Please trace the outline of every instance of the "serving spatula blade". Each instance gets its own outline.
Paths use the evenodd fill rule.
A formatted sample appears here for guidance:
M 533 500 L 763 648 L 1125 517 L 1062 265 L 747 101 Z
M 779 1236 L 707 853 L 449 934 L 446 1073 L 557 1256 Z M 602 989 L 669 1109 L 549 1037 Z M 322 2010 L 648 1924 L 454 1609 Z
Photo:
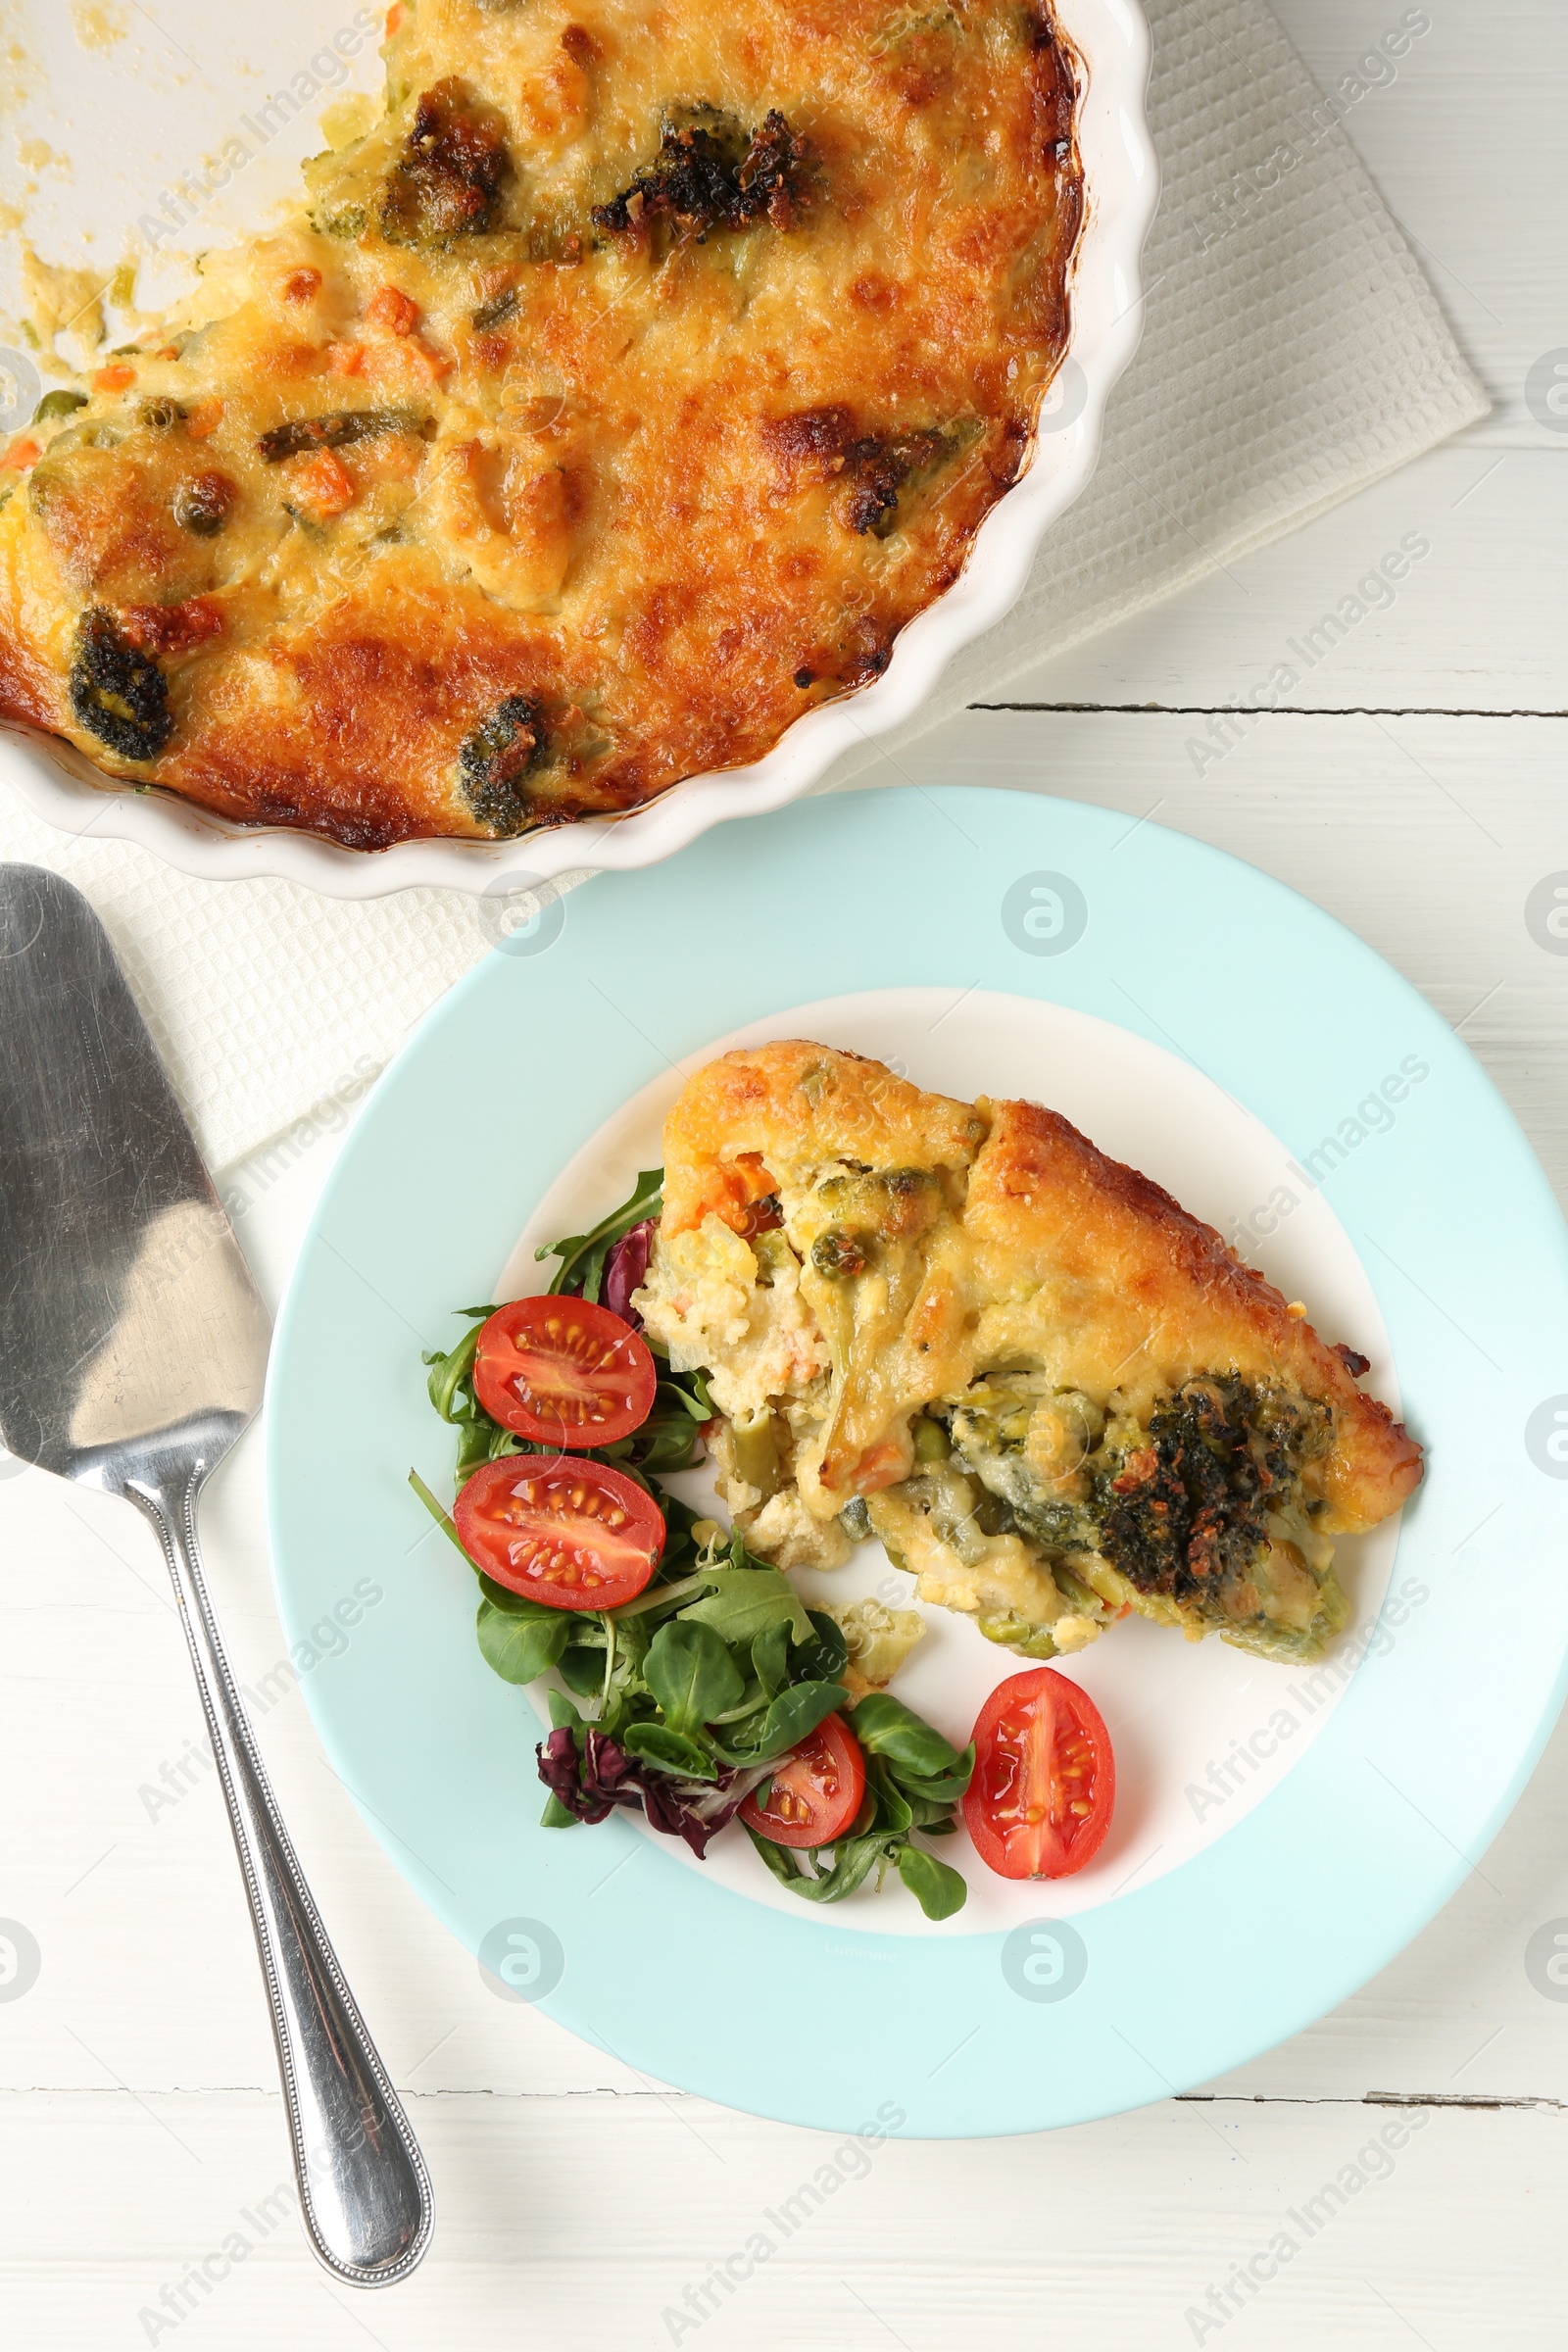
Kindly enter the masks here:
M 196 1496 L 261 1405 L 270 1339 L 270 1319 L 98 917 L 78 892 L 43 868 L 0 864 L 0 1437 L 14 1456 L 134 1501 L 157 1529 L 172 1575 L 233 1831 L 270 2002 L 307 2234 L 321 2263 L 346 2284 L 388 2285 L 410 2275 L 428 2245 L 433 2214 L 425 2164 L 331 1949 L 277 1811 L 225 1657 L 206 1588 L 196 1538 Z
M 0 866 L 0 1434 L 13 1454 L 87 1484 L 111 1483 L 125 1445 L 213 1417 L 239 1435 L 261 1403 L 270 1338 L 269 1317 L 103 928 L 81 895 L 42 868 Z

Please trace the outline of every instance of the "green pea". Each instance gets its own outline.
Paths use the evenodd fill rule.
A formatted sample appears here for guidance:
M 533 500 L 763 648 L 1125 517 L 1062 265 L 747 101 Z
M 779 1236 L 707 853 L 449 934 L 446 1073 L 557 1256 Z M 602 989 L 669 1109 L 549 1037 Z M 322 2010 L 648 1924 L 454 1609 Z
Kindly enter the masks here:
M 911 1430 L 915 1459 L 927 1463 L 943 1463 L 951 1458 L 953 1449 L 947 1430 L 941 1423 L 927 1416 L 921 1416 L 913 1422 Z

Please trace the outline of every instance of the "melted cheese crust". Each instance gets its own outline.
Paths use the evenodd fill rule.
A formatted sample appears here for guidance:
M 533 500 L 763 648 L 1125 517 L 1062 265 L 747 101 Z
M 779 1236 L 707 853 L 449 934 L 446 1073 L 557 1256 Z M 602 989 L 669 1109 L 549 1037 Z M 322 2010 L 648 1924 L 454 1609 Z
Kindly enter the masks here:
M 308 168 L 309 210 L 249 252 L 243 300 L 206 325 L 168 327 L 100 377 L 85 408 L 22 435 L 1 467 L 0 714 L 65 735 L 108 774 L 166 786 L 233 818 L 307 828 L 364 849 L 421 834 L 493 836 L 639 805 L 685 775 L 758 760 L 803 710 L 879 674 L 899 630 L 956 578 L 981 518 L 1016 476 L 1066 340 L 1068 275 L 1082 210 L 1073 67 L 1040 0 L 759 0 L 739 17 L 720 0 L 402 0 L 389 49 L 389 113 L 364 141 Z M 716 189 L 711 205 L 667 171 L 697 161 Z

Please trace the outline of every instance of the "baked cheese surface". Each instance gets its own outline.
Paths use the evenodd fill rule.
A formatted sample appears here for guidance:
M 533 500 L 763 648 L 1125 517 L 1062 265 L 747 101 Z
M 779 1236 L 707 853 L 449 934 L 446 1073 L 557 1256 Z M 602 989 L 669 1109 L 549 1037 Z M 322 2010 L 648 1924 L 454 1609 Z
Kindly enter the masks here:
M 976 1616 L 987 1636 L 1033 1657 L 1079 1648 L 1126 1609 L 1282 1659 L 1316 1656 L 1348 1617 L 1333 1566 L 1334 1539 L 1378 1526 L 1419 1484 L 1422 1450 L 1358 1383 L 1366 1359 L 1319 1338 L 1308 1320 L 1153 1182 L 1105 1156 L 1056 1113 L 1025 1102 L 960 1102 L 924 1093 L 877 1063 L 803 1041 L 727 1054 L 689 1081 L 666 1121 L 664 1206 L 640 1312 L 676 1368 L 704 1367 L 724 1422 L 716 1446 L 728 1499 L 754 1549 L 783 1565 L 839 1566 L 873 1532 L 926 1598 Z
M 800 713 L 879 674 L 900 629 L 955 579 L 982 517 L 1016 476 L 1067 337 L 1069 270 L 1082 212 L 1073 67 L 1043 0 L 759 0 L 740 13 L 716 0 L 400 0 L 389 20 L 387 113 L 369 136 L 308 167 L 304 209 L 214 280 L 233 289 L 105 363 L 81 406 L 36 419 L 0 458 L 0 714 L 65 736 L 111 776 L 162 785 L 240 821 L 298 826 L 367 850 L 417 835 L 498 836 L 642 804 L 681 777 L 760 758 Z

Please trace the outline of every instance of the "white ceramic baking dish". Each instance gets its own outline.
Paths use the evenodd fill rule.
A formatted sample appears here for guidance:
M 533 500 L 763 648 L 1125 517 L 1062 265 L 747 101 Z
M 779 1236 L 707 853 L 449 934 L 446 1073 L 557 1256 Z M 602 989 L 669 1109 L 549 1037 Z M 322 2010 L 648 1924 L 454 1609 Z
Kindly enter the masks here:
M 412 840 L 376 853 L 355 852 L 290 829 L 237 826 L 162 791 L 111 786 L 68 744 L 0 730 L 0 773 L 39 815 L 66 831 L 132 841 L 184 872 L 210 879 L 284 878 L 339 898 L 368 898 L 421 885 L 489 896 L 583 868 L 630 869 L 665 858 L 716 823 L 778 808 L 810 790 L 842 753 L 910 718 L 956 654 L 1002 618 L 1020 595 L 1048 529 L 1086 488 L 1097 463 L 1107 397 L 1137 349 L 1142 323 L 1142 254 L 1158 196 L 1158 169 L 1145 118 L 1151 36 L 1137 0 L 1057 0 L 1057 21 L 1081 63 L 1079 144 L 1085 173 L 1086 213 L 1072 278 L 1070 346 L 1047 402 L 1027 467 L 982 522 L 959 579 L 898 637 L 889 667 L 873 684 L 802 716 L 764 759 L 748 766 L 693 776 L 623 818 L 588 820 L 504 842 Z

